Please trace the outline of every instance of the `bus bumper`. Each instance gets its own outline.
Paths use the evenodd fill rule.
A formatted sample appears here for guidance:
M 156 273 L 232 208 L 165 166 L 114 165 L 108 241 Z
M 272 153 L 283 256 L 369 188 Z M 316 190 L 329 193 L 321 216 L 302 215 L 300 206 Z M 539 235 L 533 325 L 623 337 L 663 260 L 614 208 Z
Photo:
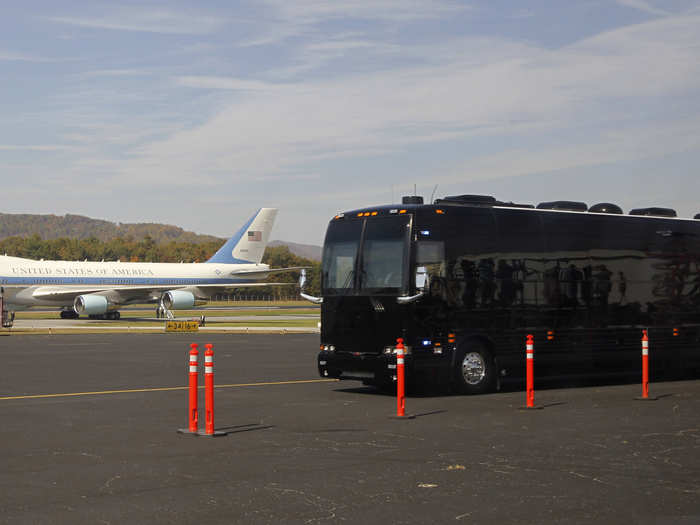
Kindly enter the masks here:
M 357 355 L 349 353 L 321 351 L 318 355 L 318 369 L 320 377 L 347 380 L 359 380 L 367 384 L 384 385 L 395 383 L 396 379 L 396 359 L 394 354 L 363 354 Z M 450 369 L 448 356 L 428 354 L 424 355 L 417 355 L 407 354 L 405 358 L 405 374 L 408 382 L 418 381 L 445 380 Z

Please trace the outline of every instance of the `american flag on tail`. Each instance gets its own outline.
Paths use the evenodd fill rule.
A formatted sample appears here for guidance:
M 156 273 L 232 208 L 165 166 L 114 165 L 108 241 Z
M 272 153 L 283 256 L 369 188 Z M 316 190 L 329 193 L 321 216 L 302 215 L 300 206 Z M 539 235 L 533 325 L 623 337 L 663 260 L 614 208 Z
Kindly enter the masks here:
M 262 241 L 262 232 L 260 231 L 248 231 L 248 241 Z

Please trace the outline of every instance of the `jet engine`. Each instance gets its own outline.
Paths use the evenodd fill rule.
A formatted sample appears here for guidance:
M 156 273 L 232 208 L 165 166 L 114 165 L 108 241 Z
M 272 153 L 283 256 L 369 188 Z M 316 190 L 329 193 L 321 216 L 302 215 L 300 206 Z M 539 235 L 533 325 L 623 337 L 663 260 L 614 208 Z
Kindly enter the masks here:
M 94 294 L 90 294 L 86 295 L 80 295 L 75 298 L 73 308 L 77 314 L 97 315 L 101 315 L 114 308 L 114 306 L 110 303 L 106 297 Z
M 167 309 L 172 310 L 185 309 L 201 305 L 206 303 L 206 301 L 195 297 L 195 295 L 191 292 L 183 290 L 172 290 L 164 293 L 162 299 L 164 305 Z

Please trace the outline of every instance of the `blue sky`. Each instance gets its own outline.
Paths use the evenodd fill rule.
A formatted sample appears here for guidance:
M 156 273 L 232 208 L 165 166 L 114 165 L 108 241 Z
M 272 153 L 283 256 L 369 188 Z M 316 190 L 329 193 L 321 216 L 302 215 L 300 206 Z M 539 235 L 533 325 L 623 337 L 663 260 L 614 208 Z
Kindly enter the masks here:
M 691 218 L 700 207 L 700 0 L 461 1 L 441 0 L 357 0 L 325 2 L 319 0 L 55 2 L 31 0 L 4 4 L 0 21 L 0 141 L 1 211 L 12 213 L 74 213 L 121 222 L 165 222 L 201 233 L 228 236 L 260 206 L 280 207 L 273 238 L 320 245 L 329 218 L 338 211 L 398 200 L 416 186 L 420 194 L 483 193 L 505 200 L 534 203 L 559 199 L 617 203 L 623 207 L 668 206 Z

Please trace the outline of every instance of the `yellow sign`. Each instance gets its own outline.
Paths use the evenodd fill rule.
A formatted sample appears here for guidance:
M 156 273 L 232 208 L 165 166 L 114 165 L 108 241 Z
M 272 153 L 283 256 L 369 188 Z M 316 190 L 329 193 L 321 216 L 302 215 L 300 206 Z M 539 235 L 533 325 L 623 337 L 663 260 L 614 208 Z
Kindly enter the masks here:
M 165 326 L 165 332 L 194 332 L 198 331 L 199 327 L 199 321 L 166 321 Z

